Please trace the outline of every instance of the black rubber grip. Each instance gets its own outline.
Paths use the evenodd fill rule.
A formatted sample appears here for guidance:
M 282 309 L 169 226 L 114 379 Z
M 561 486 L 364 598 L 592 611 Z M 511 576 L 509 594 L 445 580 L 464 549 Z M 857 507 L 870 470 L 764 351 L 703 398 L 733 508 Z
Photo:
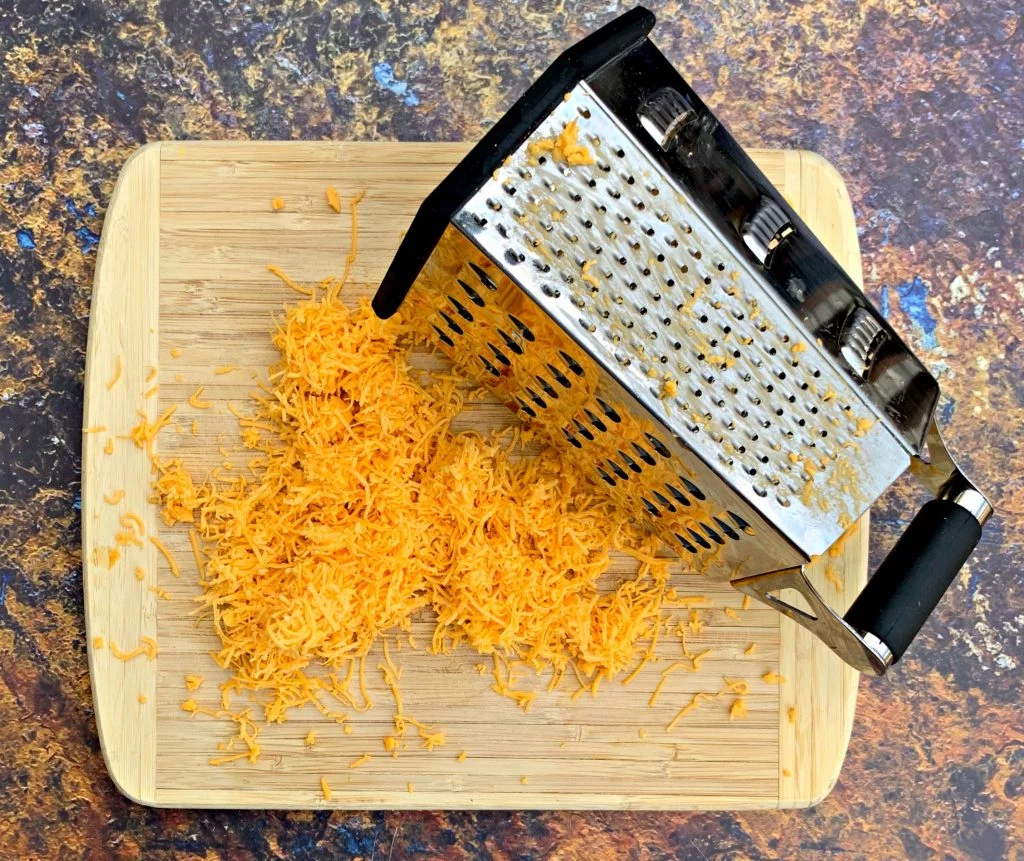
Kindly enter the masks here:
M 932 500 L 923 506 L 845 615 L 845 621 L 858 631 L 874 634 L 892 651 L 895 661 L 900 659 L 980 540 L 982 529 L 977 519 L 963 507 L 949 500 Z

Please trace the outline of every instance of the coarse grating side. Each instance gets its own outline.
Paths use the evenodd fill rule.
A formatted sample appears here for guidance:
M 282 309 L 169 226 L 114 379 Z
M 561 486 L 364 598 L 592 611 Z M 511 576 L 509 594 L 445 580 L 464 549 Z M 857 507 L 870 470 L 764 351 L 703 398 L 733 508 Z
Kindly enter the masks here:
M 677 184 L 581 82 L 451 220 L 459 228 L 663 426 L 808 557 L 823 552 L 908 467 L 909 455 L 788 310 L 780 307 L 758 273 L 706 221 Z M 572 121 L 595 163 L 571 165 L 543 153 L 536 142 L 557 138 Z
M 803 556 L 648 412 L 646 408 L 573 341 L 545 311 L 456 228 L 449 226 L 421 273 L 407 301 L 411 318 L 420 322 L 427 336 L 459 367 L 477 379 L 552 444 L 566 453 L 579 472 L 620 507 L 650 527 L 685 560 L 715 579 L 725 579 L 799 563 Z

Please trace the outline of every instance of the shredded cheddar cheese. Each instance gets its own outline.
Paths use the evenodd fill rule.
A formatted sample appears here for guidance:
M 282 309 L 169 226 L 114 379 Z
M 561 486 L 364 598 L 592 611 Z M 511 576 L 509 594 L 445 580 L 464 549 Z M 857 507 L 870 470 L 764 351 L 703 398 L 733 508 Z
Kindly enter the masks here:
M 333 211 L 341 214 L 342 206 L 340 197 L 336 189 L 332 186 L 328 186 L 325 193 L 326 202 Z
M 108 391 L 112 390 L 117 383 L 121 379 L 123 369 L 121 356 L 117 355 L 115 358 L 115 368 L 112 376 L 106 384 L 106 388 Z
M 773 671 L 768 671 L 762 675 L 762 680 L 768 684 L 781 684 L 785 682 L 785 677 L 778 674 Z
M 177 347 L 172 347 L 169 352 L 172 358 L 180 358 L 183 353 L 182 349 Z
M 103 450 L 106 455 L 112 455 L 114 451 L 114 443 L 113 438 L 108 438 Z
M 98 650 L 102 650 L 104 647 L 104 640 L 101 636 L 97 636 L 93 638 L 92 645 L 94 649 Z
M 156 658 L 158 653 L 158 649 L 156 641 L 146 636 L 140 637 L 140 645 L 130 651 L 125 652 L 120 649 L 112 639 L 109 643 L 111 654 L 116 658 L 125 662 L 129 661 L 141 655 L 145 655 L 147 659 L 152 660 Z
M 179 566 L 169 550 L 163 542 L 155 536 L 150 536 L 149 540 L 165 559 L 173 576 L 180 578 L 181 574 Z
M 332 799 L 332 793 L 326 777 L 321 776 L 320 783 L 322 796 L 325 801 L 330 802 Z
M 158 598 L 166 600 L 170 600 L 171 596 L 167 591 L 158 586 L 150 586 L 149 591 L 153 592 Z
M 317 737 L 315 731 L 310 730 L 306 736 L 304 740 L 304 744 L 308 747 L 312 747 L 316 742 Z
M 83 433 L 87 434 L 104 433 L 108 428 L 104 425 L 94 425 L 83 428 Z
M 279 212 L 285 210 L 285 202 L 283 198 L 279 196 L 276 196 L 271 199 L 270 205 L 272 212 Z
M 365 752 L 363 755 L 352 761 L 349 765 L 349 769 L 354 769 L 360 767 L 368 762 L 372 759 L 371 755 Z
M 746 656 L 751 656 L 755 654 L 757 647 L 757 643 L 750 643 L 746 648 L 743 654 Z
M 189 674 L 185 676 L 185 683 L 187 690 L 192 691 L 198 690 L 204 682 L 204 677 L 196 674 Z
M 200 400 L 200 397 L 206 386 L 200 385 L 192 394 L 188 399 L 188 404 L 197 409 L 208 409 L 212 406 L 212 402 Z
M 147 695 L 140 693 L 137 697 L 139 704 L 146 704 L 148 701 Z
M 140 581 L 144 580 L 145 572 L 142 566 L 136 566 L 134 570 L 134 575 L 136 580 Z
M 462 751 L 457 755 L 456 760 L 459 762 L 464 762 L 468 755 L 467 751 Z
M 729 720 L 732 721 L 737 719 L 741 719 L 747 716 L 748 712 L 746 702 L 743 698 L 737 698 L 732 703 L 729 710 Z
M 304 296 L 311 297 L 314 295 L 314 290 L 300 285 L 287 276 L 280 268 L 274 265 L 267 265 L 267 271 L 274 275 L 287 286 L 296 292 Z
M 796 707 L 789 707 L 787 711 L 787 719 L 790 724 L 796 724 L 797 711 Z
M 553 139 L 547 138 L 531 142 L 528 146 L 528 158 L 535 163 L 549 153 L 556 162 L 572 165 L 593 165 L 595 160 L 586 146 L 578 143 L 578 123 L 576 119 L 565 125 L 558 137 Z

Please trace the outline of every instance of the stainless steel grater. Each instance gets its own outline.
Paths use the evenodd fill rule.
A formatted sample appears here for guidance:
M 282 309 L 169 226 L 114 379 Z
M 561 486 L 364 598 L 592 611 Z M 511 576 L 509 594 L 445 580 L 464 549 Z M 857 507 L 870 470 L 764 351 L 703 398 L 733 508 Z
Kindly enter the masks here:
M 992 507 L 953 464 L 938 435 L 934 417 L 938 384 L 647 37 L 655 17 L 639 7 L 615 20 L 562 55 L 423 204 L 373 302 L 378 315 L 388 318 L 403 304 L 455 363 L 473 374 L 552 443 L 569 451 L 582 473 L 684 556 L 804 625 L 853 667 L 880 675 L 900 657 L 977 543 Z M 934 494 L 844 617 L 827 607 L 802 572 L 802 565 L 830 548 L 909 465 Z M 798 589 L 812 610 L 806 613 L 777 596 L 784 588 Z

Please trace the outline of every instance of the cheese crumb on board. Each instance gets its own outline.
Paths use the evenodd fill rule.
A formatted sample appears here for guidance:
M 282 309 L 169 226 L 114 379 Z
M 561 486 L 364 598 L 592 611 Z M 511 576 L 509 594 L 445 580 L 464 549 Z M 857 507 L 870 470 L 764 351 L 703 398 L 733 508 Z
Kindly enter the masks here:
M 326 777 L 321 777 L 320 782 L 321 792 L 323 799 L 329 803 L 332 799 L 332 795 L 330 787 Z
M 279 212 L 284 210 L 286 205 L 284 200 L 281 196 L 276 196 L 271 199 L 270 206 L 271 210 L 275 212 Z

